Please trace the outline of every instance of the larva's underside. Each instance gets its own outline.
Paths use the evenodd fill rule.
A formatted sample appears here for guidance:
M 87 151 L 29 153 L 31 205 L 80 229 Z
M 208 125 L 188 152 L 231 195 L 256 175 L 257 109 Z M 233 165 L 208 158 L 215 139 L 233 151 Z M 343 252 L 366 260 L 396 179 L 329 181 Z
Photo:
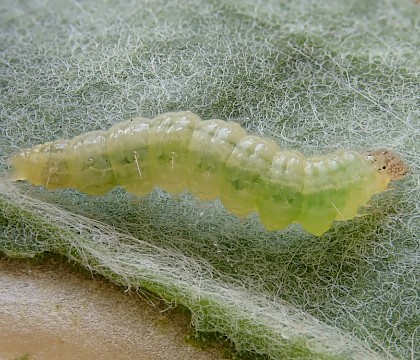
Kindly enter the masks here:
M 329 229 L 335 220 L 347 220 L 355 217 L 360 206 L 365 205 L 373 195 L 385 190 L 390 180 L 400 180 L 407 171 L 401 159 L 387 150 L 380 150 L 363 155 L 353 151 L 344 150 L 321 156 L 304 157 L 300 152 L 282 150 L 271 139 L 248 135 L 237 123 L 218 120 L 203 121 L 195 114 L 188 112 L 164 113 L 154 119 L 138 118 L 114 125 L 107 131 L 95 131 L 80 135 L 70 140 L 58 140 L 23 150 L 12 158 L 14 180 L 27 180 L 35 185 L 42 185 L 49 189 L 64 188 L 74 188 L 89 194 L 99 195 L 107 192 L 116 186 L 121 186 L 131 193 L 141 195 L 149 193 L 156 187 L 160 187 L 172 193 L 177 194 L 187 190 L 199 198 L 205 200 L 219 198 L 228 210 L 241 217 L 257 211 L 263 224 L 270 230 L 282 229 L 292 223 L 300 223 L 305 230 L 318 236 Z

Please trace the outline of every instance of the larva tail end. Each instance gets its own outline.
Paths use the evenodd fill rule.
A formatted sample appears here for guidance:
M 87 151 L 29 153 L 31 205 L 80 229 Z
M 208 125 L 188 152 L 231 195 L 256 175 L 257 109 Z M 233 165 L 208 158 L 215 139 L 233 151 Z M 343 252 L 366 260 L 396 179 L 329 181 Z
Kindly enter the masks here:
M 25 149 L 14 155 L 10 158 L 9 157 L 8 162 L 12 167 L 12 169 L 8 175 L 8 178 L 12 181 L 26 180 L 27 179 L 26 170 L 26 166 L 23 164 L 25 163 L 24 159 L 27 157 L 25 153 L 26 153 L 27 149 Z
M 12 170 L 9 175 L 9 179 L 12 181 L 26 180 L 35 185 L 45 185 L 42 176 L 42 169 L 44 168 L 46 160 L 44 156 L 36 156 L 32 149 L 23 149 L 18 153 L 12 156 L 10 160 L 12 166 Z
M 407 166 L 400 156 L 387 149 L 377 149 L 379 150 L 374 150 L 367 153 L 367 159 L 374 163 L 379 173 L 384 173 L 388 175 L 392 181 L 398 181 L 403 179 L 408 173 L 408 168 Z

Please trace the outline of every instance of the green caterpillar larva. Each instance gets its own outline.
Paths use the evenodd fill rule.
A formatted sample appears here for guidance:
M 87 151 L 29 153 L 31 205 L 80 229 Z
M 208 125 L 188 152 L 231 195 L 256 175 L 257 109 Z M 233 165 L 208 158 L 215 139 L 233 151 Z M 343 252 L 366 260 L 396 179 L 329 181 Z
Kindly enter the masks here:
M 226 209 L 239 216 L 245 216 L 257 210 L 263 223 L 268 230 L 282 229 L 292 223 L 300 223 L 305 230 L 318 236 L 329 229 L 335 220 L 347 220 L 355 217 L 360 206 L 365 205 L 374 194 L 384 191 L 391 180 L 398 180 L 405 176 L 407 170 L 402 160 L 388 150 L 379 150 L 363 155 L 353 151 L 344 150 L 321 156 L 304 157 L 300 152 L 281 150 L 273 140 L 249 135 L 236 123 L 219 120 L 202 121 L 198 116 L 189 111 L 163 114 L 153 119 L 139 118 L 114 125 L 107 131 L 95 131 L 80 135 L 70 140 L 58 140 L 23 150 L 12 158 L 14 180 L 27 180 L 35 185 L 42 185 L 49 189 L 64 188 L 74 188 L 89 194 L 99 195 L 107 192 L 116 186 L 121 186 L 131 193 L 141 195 L 151 192 L 154 187 L 159 187 L 176 194 L 187 190 L 202 200 L 220 198 Z

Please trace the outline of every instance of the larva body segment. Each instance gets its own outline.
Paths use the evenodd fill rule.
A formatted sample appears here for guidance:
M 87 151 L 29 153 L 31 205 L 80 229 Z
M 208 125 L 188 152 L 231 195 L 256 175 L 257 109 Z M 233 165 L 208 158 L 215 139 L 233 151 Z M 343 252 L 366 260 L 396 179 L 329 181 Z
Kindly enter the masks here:
M 246 136 L 239 140 L 226 162 L 225 168 L 222 176 L 221 197 L 222 203 L 234 214 L 242 217 L 258 210 L 257 203 L 259 198 L 262 194 L 269 178 L 269 171 L 274 157 L 280 150 L 277 144 L 269 139 L 265 139 L 255 136 Z
M 330 228 L 334 220 L 346 220 L 355 217 L 360 206 L 367 203 L 372 195 L 385 189 L 389 180 L 381 183 L 377 172 L 372 168 L 370 169 L 368 165 L 361 155 L 355 152 L 349 151 L 340 151 L 326 156 L 316 156 L 308 158 L 305 162 L 304 169 L 304 184 L 302 192 L 303 198 L 298 220 L 307 231 L 312 232 L 324 232 Z M 378 187 L 369 192 L 365 191 L 369 182 L 379 185 Z
M 153 119 L 150 123 L 149 154 L 149 158 L 151 170 L 151 176 L 154 184 L 174 194 L 178 194 L 186 190 L 189 168 L 188 159 L 189 147 L 193 133 L 196 127 L 202 120 L 196 115 L 191 113 L 186 116 L 184 112 L 163 114 Z
M 187 186 L 190 192 L 202 200 L 209 200 L 221 197 L 221 191 L 226 162 L 239 140 L 247 135 L 246 131 L 240 127 L 237 123 L 220 120 L 201 121 L 197 126 L 193 134 L 189 149 L 188 160 L 191 170 L 187 182 Z
M 107 151 L 106 143 L 108 138 L 107 132 L 103 131 L 87 132 L 86 134 L 77 136 L 68 142 L 67 153 L 63 152 L 61 162 L 66 164 L 68 174 L 71 174 L 70 179 L 73 187 L 77 189 L 84 189 L 85 192 L 91 194 L 102 194 L 107 192 L 117 185 L 115 177 Z M 60 187 L 60 176 L 51 172 L 50 181 L 54 181 L 54 187 Z
M 142 195 L 148 194 L 153 190 L 154 186 L 151 174 L 151 170 L 149 154 L 150 120 L 145 118 L 135 118 L 135 119 L 121 123 L 115 125 L 108 130 L 108 136 L 106 145 L 111 167 L 114 174 L 116 183 L 123 187 L 127 191 L 131 193 Z
M 304 173 L 305 159 L 301 153 L 294 151 L 280 151 L 274 157 L 269 172 L 264 178 L 260 185 L 260 195 L 257 201 L 257 205 L 261 220 L 264 226 L 270 230 L 274 230 L 284 228 L 290 224 L 298 220 L 302 206 L 303 198 Z
M 329 229 L 335 220 L 347 220 L 355 217 L 360 206 L 365 205 L 373 195 L 386 189 L 390 180 L 399 180 L 408 171 L 401 159 L 387 150 L 380 150 L 364 155 L 351 151 L 340 151 L 330 154 L 305 158 L 301 153 L 281 150 L 275 142 L 269 139 L 249 135 L 236 123 L 219 120 L 202 121 L 198 116 L 188 112 L 163 114 L 153 119 L 140 118 L 114 125 L 107 131 L 95 131 L 80 135 L 70 140 L 58 140 L 23 150 L 12 158 L 14 180 L 27 180 L 35 185 L 42 185 L 50 189 L 70 187 L 94 195 L 104 194 L 116 186 L 121 186 L 130 193 L 141 195 L 149 193 L 157 186 L 176 194 L 187 190 L 199 198 L 205 200 L 220 198 L 226 209 L 239 216 L 245 216 L 257 210 L 263 224 L 270 230 L 282 229 L 292 223 L 300 223 L 305 230 L 318 236 Z

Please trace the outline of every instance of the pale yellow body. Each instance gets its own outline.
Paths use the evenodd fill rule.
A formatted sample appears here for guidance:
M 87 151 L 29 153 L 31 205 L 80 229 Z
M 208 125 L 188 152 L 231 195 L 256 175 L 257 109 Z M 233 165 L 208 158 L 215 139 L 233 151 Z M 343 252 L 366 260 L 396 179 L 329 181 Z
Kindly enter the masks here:
M 153 119 L 138 118 L 114 126 L 107 131 L 97 131 L 84 134 L 69 140 L 59 140 L 24 150 L 12 158 L 15 180 L 27 180 L 35 185 L 42 185 L 50 189 L 61 188 L 75 188 L 88 194 L 99 195 L 107 192 L 116 186 L 121 186 L 131 193 L 141 195 L 151 192 L 154 187 L 160 187 L 175 194 L 187 191 L 204 200 L 219 198 L 227 209 L 238 216 L 245 216 L 255 211 L 259 213 L 262 223 L 270 230 L 282 229 L 292 223 L 299 223 L 309 232 L 319 236 L 329 229 L 335 220 L 347 220 L 355 217 L 360 206 L 365 205 L 373 195 L 386 189 L 390 179 L 398 179 L 407 173 L 405 166 L 399 167 L 397 175 L 384 169 L 392 162 L 380 153 L 362 154 L 345 150 L 321 156 L 304 157 L 300 152 L 282 150 L 271 139 L 248 135 L 237 123 L 218 120 L 202 121 L 198 116 L 188 112 L 163 114 Z M 395 155 L 392 159 L 395 173 L 397 161 Z

